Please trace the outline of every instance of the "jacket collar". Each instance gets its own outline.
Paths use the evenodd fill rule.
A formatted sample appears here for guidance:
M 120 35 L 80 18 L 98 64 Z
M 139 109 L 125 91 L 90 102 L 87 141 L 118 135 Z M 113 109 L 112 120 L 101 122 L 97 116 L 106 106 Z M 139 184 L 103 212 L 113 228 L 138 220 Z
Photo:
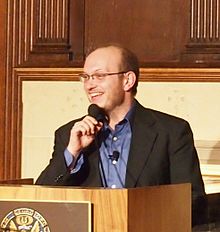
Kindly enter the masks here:
M 152 112 L 148 109 L 147 109 L 142 106 L 137 102 L 134 116 L 134 120 L 132 128 L 132 136 L 129 155 L 127 167 L 125 186 L 126 187 L 136 187 L 137 182 L 140 175 L 143 169 L 147 164 L 149 156 L 157 136 L 157 132 L 154 131 L 153 126 L 155 124 L 155 120 L 152 116 Z

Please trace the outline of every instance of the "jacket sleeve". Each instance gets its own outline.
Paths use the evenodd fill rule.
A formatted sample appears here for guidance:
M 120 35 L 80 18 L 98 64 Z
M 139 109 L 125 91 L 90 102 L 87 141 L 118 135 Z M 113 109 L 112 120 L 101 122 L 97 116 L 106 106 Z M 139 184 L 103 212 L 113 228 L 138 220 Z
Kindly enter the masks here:
M 51 158 L 48 165 L 47 166 L 41 173 L 36 182 L 37 185 L 57 185 L 60 181 L 62 179 L 69 174 L 68 172 L 68 168 L 67 168 L 64 156 L 64 151 L 67 145 L 67 141 L 65 140 L 65 136 L 63 136 L 58 129 L 55 133 L 54 150 Z
M 173 183 L 190 182 L 192 186 L 192 225 L 204 224 L 207 223 L 207 202 L 205 190 L 203 181 L 200 169 L 199 161 L 196 149 L 194 143 L 193 134 L 189 125 L 185 120 L 180 127 L 174 132 L 173 137 L 170 141 L 172 141 L 170 145 L 170 150 L 172 150 L 170 157 L 171 166 L 170 175 L 172 184 Z

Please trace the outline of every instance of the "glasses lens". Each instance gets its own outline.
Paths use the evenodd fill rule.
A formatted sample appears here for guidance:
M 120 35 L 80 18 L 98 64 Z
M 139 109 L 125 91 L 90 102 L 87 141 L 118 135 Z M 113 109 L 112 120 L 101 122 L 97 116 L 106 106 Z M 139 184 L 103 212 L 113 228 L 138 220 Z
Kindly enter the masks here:
M 83 73 L 79 74 L 79 77 L 80 81 L 84 82 L 85 81 L 89 79 L 89 75 L 85 74 L 86 73 Z
M 103 79 L 108 75 L 105 73 L 94 73 L 92 76 L 97 80 L 102 80 Z

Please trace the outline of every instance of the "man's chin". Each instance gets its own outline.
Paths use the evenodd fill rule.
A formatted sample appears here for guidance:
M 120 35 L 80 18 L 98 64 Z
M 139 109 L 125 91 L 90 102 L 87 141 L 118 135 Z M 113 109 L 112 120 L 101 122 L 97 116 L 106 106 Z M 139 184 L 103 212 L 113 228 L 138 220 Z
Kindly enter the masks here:
M 93 99 L 89 102 L 92 104 L 95 104 L 99 106 L 100 108 L 104 108 L 104 104 L 102 103 L 97 99 Z

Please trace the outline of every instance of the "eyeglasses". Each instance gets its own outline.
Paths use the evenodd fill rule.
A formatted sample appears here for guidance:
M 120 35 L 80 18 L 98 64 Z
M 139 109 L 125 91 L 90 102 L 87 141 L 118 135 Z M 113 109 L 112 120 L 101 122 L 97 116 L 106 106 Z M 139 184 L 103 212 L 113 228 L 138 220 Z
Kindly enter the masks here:
M 105 77 L 113 75 L 115 75 L 127 73 L 127 71 L 120 71 L 122 72 L 117 72 L 101 73 L 95 73 L 90 75 L 86 73 L 79 74 L 79 77 L 82 82 L 86 82 L 91 79 L 93 80 L 97 80 L 101 81 L 101 80 L 105 79 Z

